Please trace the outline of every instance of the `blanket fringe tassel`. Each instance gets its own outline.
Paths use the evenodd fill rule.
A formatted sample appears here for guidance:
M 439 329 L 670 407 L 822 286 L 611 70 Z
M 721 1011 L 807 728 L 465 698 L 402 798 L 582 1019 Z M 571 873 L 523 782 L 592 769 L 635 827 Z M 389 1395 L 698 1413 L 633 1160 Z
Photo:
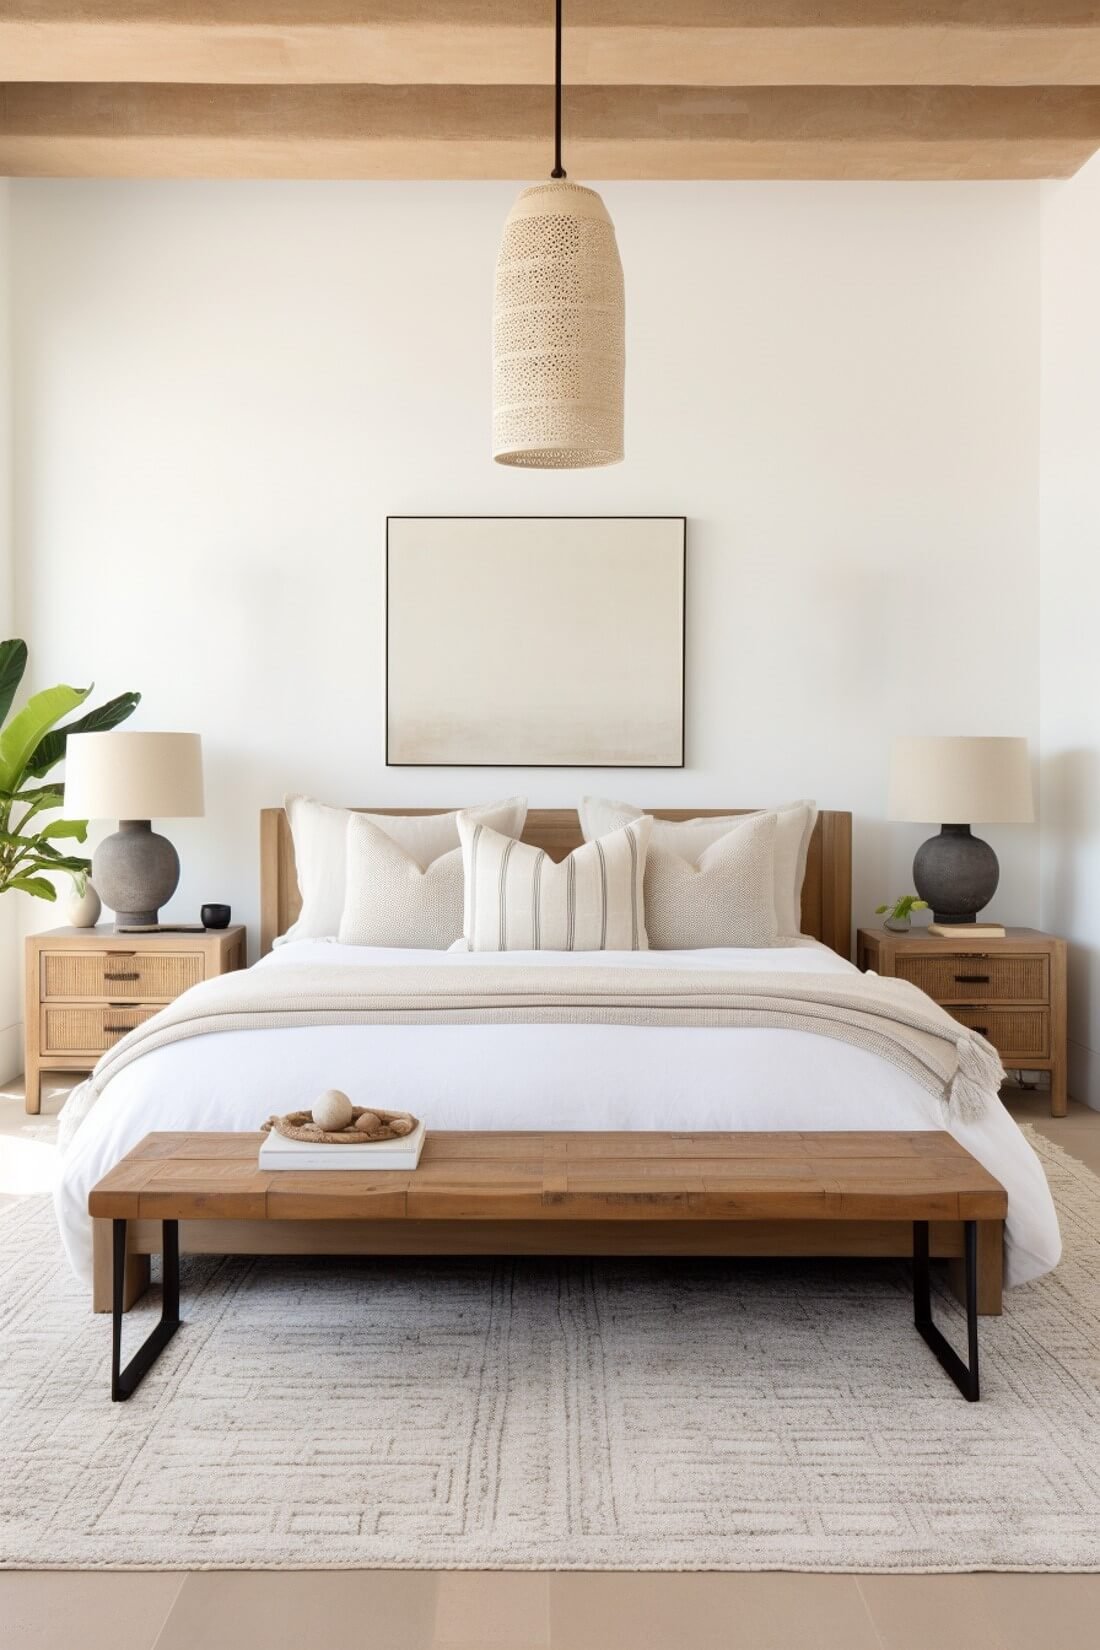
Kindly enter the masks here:
M 998 1093 L 1004 1075 L 1001 1060 L 996 1050 L 985 1040 L 975 1035 L 960 1037 L 956 1045 L 958 1067 L 947 1095 L 948 1112 L 964 1121 L 976 1121 L 983 1117 Z

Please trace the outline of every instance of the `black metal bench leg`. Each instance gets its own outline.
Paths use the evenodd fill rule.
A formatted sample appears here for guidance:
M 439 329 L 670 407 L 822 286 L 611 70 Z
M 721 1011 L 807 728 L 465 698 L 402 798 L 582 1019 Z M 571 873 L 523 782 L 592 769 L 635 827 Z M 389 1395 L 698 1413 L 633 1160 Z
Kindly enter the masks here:
M 928 1222 L 913 1222 L 913 1289 L 915 1326 L 964 1396 L 970 1402 L 979 1401 L 978 1321 L 977 1314 L 977 1221 L 964 1222 L 965 1249 L 965 1285 L 968 1347 L 968 1364 L 962 1360 L 932 1320 Z
M 113 1224 L 113 1293 L 111 1395 L 113 1401 L 122 1401 L 130 1397 L 180 1326 L 179 1307 L 179 1248 L 178 1221 L 162 1221 L 162 1244 L 163 1268 L 161 1316 L 155 1328 L 137 1350 L 125 1368 L 121 1367 L 122 1322 L 125 1284 L 127 1223 L 126 1219 L 114 1219 Z

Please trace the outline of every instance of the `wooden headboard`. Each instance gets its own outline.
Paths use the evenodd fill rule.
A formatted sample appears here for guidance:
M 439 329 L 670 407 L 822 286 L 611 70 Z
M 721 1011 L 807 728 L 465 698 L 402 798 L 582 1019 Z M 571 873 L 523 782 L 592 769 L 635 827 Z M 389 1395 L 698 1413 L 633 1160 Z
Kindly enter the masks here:
M 802 897 L 802 930 L 850 960 L 851 948 L 851 813 L 825 810 L 819 814 L 809 847 Z M 301 904 L 291 832 L 283 807 L 261 810 L 261 955 L 270 951 L 274 938 L 285 932 L 298 915 Z M 530 809 L 522 840 L 547 851 L 554 860 L 560 860 L 584 841 L 575 809 Z M 649 810 L 657 818 L 671 821 L 752 812 L 748 809 L 656 809 Z M 354 810 L 386 814 L 423 815 L 444 812 L 449 809 L 378 808 Z

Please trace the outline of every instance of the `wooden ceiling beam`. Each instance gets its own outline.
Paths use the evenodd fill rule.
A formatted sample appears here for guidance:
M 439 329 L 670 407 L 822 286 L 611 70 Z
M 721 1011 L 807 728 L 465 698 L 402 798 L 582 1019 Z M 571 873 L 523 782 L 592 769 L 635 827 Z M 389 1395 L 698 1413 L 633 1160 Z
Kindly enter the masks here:
M 0 87 L 0 173 L 29 176 L 368 178 L 537 178 L 549 171 L 550 107 L 542 87 L 198 87 L 163 85 L 8 85 Z M 671 87 L 571 88 L 566 101 L 566 165 L 576 178 L 1015 178 L 1069 175 L 1100 145 L 1100 90 L 1092 88 L 743 88 L 728 91 Z
M 0 72 L 6 81 L 232 84 L 546 84 L 553 74 L 549 0 L 237 0 L 6 0 L 0 23 Z M 1100 85 L 1100 6 L 1077 0 L 853 0 L 831 6 L 803 0 L 575 0 L 564 39 L 566 80 L 573 85 Z
M 551 0 L 0 0 L 0 76 L 6 84 L 0 131 L 0 170 L 26 174 L 515 178 L 544 172 L 552 65 Z M 567 146 L 573 169 L 597 177 L 1037 177 L 1069 174 L 1100 145 L 1094 114 L 1100 79 L 1100 0 L 570 0 L 566 10 Z

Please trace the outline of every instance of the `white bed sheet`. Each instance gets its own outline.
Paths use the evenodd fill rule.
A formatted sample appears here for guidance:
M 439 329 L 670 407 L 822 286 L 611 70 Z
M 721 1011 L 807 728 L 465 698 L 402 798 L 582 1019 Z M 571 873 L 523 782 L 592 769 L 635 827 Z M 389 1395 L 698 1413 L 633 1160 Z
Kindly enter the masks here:
M 54 1193 L 62 1240 L 75 1271 L 90 1282 L 92 1253 L 87 1201 L 92 1186 L 150 1130 L 255 1130 L 270 1114 L 306 1106 L 325 1087 L 343 1088 L 355 1102 L 411 1110 L 438 1129 L 922 1130 L 946 1127 L 1009 1191 L 1005 1271 L 1009 1284 L 1027 1281 L 1055 1266 L 1061 1252 L 1058 1223 L 1041 1164 L 1018 1128 L 1000 1104 L 978 1122 L 946 1121 L 938 1102 L 908 1076 L 870 1052 L 810 1033 L 775 1029 L 541 1025 L 331 1026 L 211 1034 L 162 1047 L 127 1066 L 108 1085 L 66 1145 Z M 352 947 L 317 940 L 286 943 L 256 966 L 266 969 L 315 963 L 494 966 L 505 964 L 719 968 L 815 972 L 851 970 L 852 965 L 816 942 L 765 950 L 718 949 L 629 953 L 447 953 Z M 69 1102 L 77 1114 L 87 1096 L 83 1084 Z

